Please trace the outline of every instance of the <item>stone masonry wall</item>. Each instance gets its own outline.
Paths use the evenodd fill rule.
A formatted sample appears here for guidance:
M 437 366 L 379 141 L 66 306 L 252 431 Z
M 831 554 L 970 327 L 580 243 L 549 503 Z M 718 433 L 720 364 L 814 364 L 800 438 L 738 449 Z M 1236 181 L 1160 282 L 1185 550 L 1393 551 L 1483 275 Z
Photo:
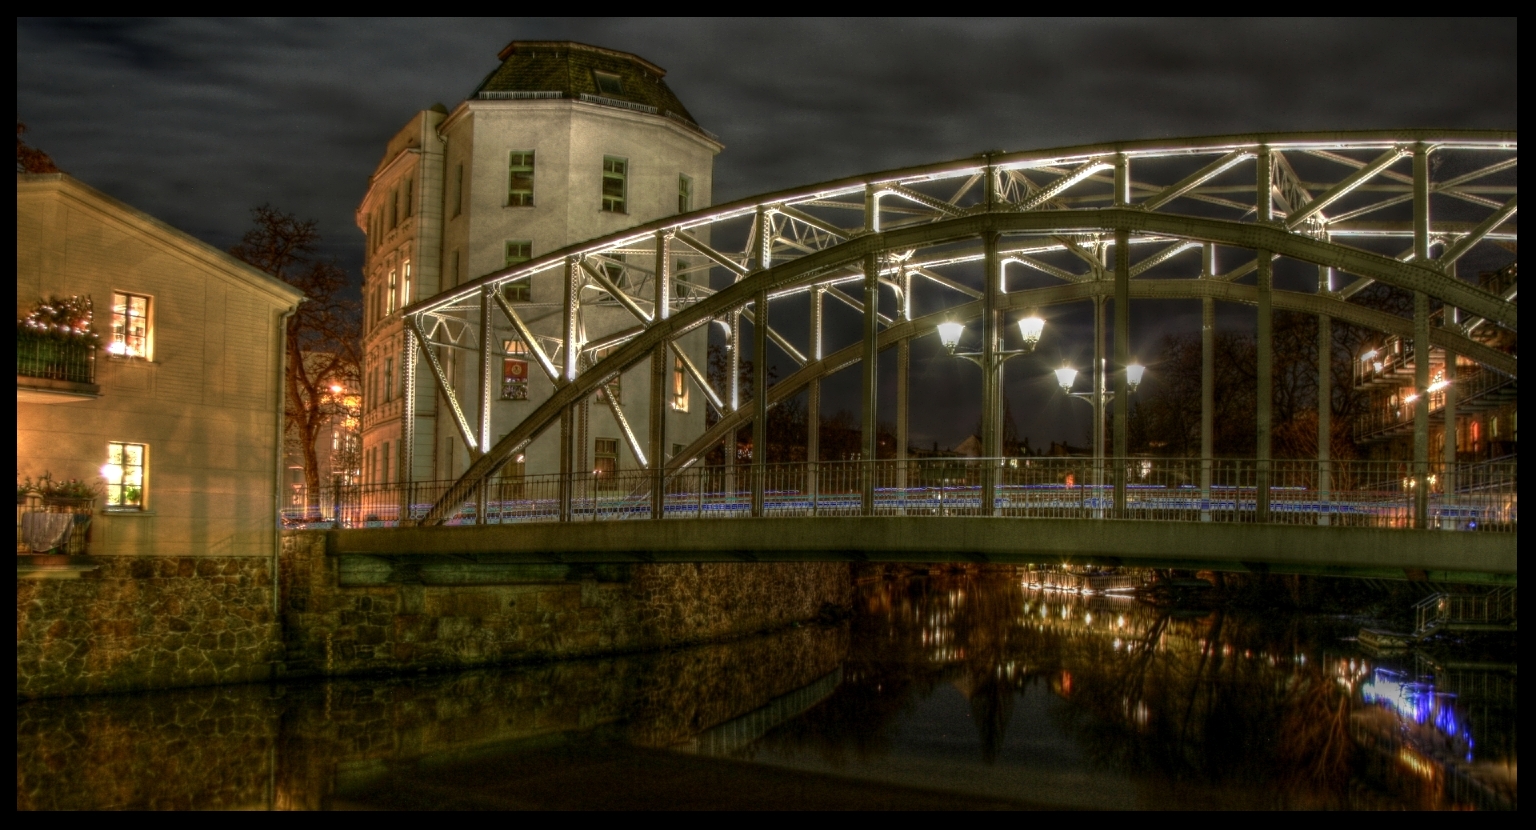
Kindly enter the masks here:
M 846 607 L 851 601 L 851 577 L 846 563 L 739 563 L 632 565 L 553 577 L 546 581 L 435 585 L 399 567 L 388 583 L 345 587 L 339 559 L 325 556 L 325 532 L 300 531 L 286 534 L 281 581 L 283 638 L 286 646 L 285 673 L 343 674 L 473 666 L 532 659 L 552 659 L 654 649 L 739 636 L 817 617 L 829 606 Z
M 98 568 L 73 579 L 17 579 L 17 694 L 18 698 L 266 680 L 279 651 L 272 610 L 270 559 L 251 557 L 102 557 Z
M 17 580 L 17 698 L 28 698 L 247 682 L 286 677 L 407 672 L 651 650 L 736 637 L 811 619 L 851 602 L 852 582 L 847 564 L 824 563 L 635 565 L 572 570 L 561 566 L 391 566 L 357 577 L 357 566 L 325 555 L 325 532 L 285 532 L 281 571 L 281 613 L 274 621 L 268 559 L 252 557 L 103 557 L 78 579 Z M 454 584 L 438 584 L 444 567 L 458 567 Z

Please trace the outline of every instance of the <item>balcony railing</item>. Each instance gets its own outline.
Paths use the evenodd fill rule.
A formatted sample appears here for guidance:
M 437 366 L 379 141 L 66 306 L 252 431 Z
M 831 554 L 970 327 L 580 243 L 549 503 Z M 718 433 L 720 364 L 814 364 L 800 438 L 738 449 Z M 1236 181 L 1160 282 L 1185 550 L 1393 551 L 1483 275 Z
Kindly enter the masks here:
M 1410 462 L 1352 461 L 1284 461 L 1169 459 L 1005 458 L 775 464 L 764 467 L 762 517 L 859 516 L 982 516 L 985 478 L 994 477 L 993 516 L 1098 519 L 1114 517 L 1114 470 L 1123 466 L 1127 486 L 1123 518 L 1153 521 L 1275 523 L 1411 529 L 1419 483 L 1428 488 L 1428 516 L 1432 526 L 1459 530 L 1515 532 L 1517 523 L 1517 465 L 1513 461 L 1435 466 L 1423 480 L 1412 475 Z M 562 483 L 569 487 L 568 521 L 613 521 L 652 518 L 651 473 L 636 469 L 608 474 L 538 475 L 492 480 L 460 505 L 447 524 L 550 522 L 562 520 Z M 287 526 L 388 527 L 420 521 L 455 481 L 430 481 L 399 484 L 356 485 L 328 491 L 308 509 L 285 513 Z M 753 517 L 753 467 L 694 466 L 668 476 L 662 501 L 664 520 Z M 1268 509 L 1261 511 L 1260 485 L 1268 478 Z M 873 485 L 873 500 L 866 509 L 865 484 Z
M 95 385 L 96 347 L 84 341 L 17 335 L 17 376 Z

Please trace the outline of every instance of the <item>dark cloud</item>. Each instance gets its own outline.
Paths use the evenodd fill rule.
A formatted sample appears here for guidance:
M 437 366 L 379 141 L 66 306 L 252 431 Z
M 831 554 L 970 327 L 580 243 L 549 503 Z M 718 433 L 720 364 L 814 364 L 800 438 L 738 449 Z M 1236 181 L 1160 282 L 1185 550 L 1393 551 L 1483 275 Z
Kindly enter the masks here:
M 405 20 L 17 20 L 17 109 L 36 143 L 78 177 L 223 248 L 244 232 L 249 207 L 266 202 L 320 220 L 336 255 L 354 268 L 361 260 L 361 239 L 351 215 L 387 140 L 414 112 L 440 101 L 452 107 L 496 64 L 496 52 L 511 39 L 573 39 L 636 52 L 669 69 L 668 82 L 704 125 L 721 135 L 727 147 L 717 161 L 715 199 L 721 201 L 808 182 L 1000 149 L 1011 150 L 1112 140 L 1273 130 L 1415 127 L 1517 128 L 1515 20 L 1208 21 L 856 20 Z

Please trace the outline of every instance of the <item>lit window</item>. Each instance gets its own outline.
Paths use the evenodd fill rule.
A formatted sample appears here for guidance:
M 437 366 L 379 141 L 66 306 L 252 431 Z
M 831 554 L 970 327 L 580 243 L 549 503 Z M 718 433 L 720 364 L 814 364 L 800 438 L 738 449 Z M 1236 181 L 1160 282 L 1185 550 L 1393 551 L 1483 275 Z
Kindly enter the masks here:
M 618 439 L 606 438 L 595 438 L 594 467 L 593 471 L 600 489 L 611 489 L 617 486 L 618 456 Z
M 503 379 L 501 396 L 503 400 L 528 400 L 528 364 L 526 360 L 518 358 L 504 358 L 503 363 Z
M 677 412 L 688 412 L 688 376 L 681 357 L 673 357 L 673 409 Z
M 511 151 L 509 159 L 509 175 L 508 206 L 531 206 L 533 202 L 534 168 L 534 151 Z
M 526 344 L 520 340 L 503 340 L 503 347 L 508 356 L 503 361 L 503 369 L 502 400 L 528 400 L 528 364 L 527 359 L 528 349 Z
M 688 176 L 680 174 L 678 182 L 678 213 L 685 213 L 691 210 L 693 206 L 693 184 L 692 179 Z
M 412 264 L 410 260 L 405 260 L 402 264 L 402 289 L 401 293 L 400 306 L 404 307 L 410 304 L 412 300 Z
M 107 485 L 106 495 L 108 509 L 139 510 L 144 509 L 144 492 L 146 481 L 147 445 L 133 443 L 109 442 L 108 447 L 108 460 L 101 470 L 101 474 Z
M 112 308 L 112 339 L 107 350 L 110 354 L 122 357 L 149 359 L 149 319 L 150 297 L 114 292 Z
M 622 95 L 624 90 L 621 78 L 618 74 L 593 70 L 594 82 L 600 95 Z
M 385 315 L 392 313 L 396 307 L 398 272 L 394 269 L 390 269 L 388 277 L 388 282 L 387 293 L 385 299 L 386 304 Z
M 626 203 L 627 187 L 627 160 L 619 157 L 605 156 L 603 162 L 602 195 L 602 212 L 627 213 Z

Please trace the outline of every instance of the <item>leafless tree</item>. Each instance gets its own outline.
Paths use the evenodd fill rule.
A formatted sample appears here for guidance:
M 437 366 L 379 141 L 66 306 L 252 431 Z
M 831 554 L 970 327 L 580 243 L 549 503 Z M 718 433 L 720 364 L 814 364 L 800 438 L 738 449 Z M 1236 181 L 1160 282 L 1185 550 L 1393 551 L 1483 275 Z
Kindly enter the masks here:
M 286 333 L 285 413 L 287 434 L 301 449 L 310 510 L 317 509 L 321 490 L 317 442 L 336 419 L 356 418 L 354 401 L 360 378 L 360 304 L 349 296 L 347 274 L 334 261 L 320 258 L 317 252 L 320 240 L 316 222 L 265 205 L 252 209 L 253 226 L 230 252 L 237 258 L 303 291 L 306 298 L 289 321 Z

